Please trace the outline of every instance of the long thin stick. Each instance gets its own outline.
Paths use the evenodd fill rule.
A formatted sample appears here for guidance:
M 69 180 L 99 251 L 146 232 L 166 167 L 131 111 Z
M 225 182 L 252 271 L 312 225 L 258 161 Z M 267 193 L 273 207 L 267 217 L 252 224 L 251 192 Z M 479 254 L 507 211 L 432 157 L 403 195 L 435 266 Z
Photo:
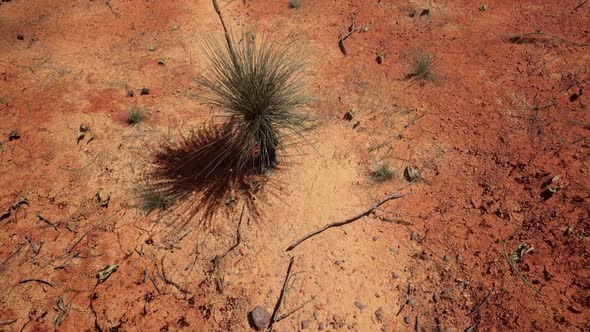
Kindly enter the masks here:
M 576 11 L 583 6 L 589 1 L 587 0 L 584 1 L 577 6 L 573 11 Z
M 27 283 L 30 282 L 36 282 L 40 283 L 53 287 L 53 284 L 47 281 L 39 279 L 35 279 L 33 278 L 31 279 L 24 279 L 19 282 L 21 284 Z
M 288 317 L 292 314 L 303 308 L 304 306 L 314 300 L 317 296 L 318 295 L 314 295 L 314 296 L 307 300 L 297 307 L 290 311 L 282 315 L 276 319 L 276 322 L 280 321 Z
M 241 242 L 241 230 L 240 230 L 242 222 L 244 212 L 245 208 L 245 203 L 242 208 L 241 212 L 237 226 L 236 235 L 236 242 L 220 257 L 223 258 L 230 252 L 236 248 Z
M 226 25 L 217 0 L 212 0 L 214 8 L 221 22 L 225 37 L 232 60 L 234 65 L 237 63 L 237 57 L 235 53 L 233 44 Z
M 325 231 L 330 228 L 345 225 L 353 222 L 363 217 L 368 215 L 383 204 L 390 200 L 396 199 L 405 196 L 404 194 L 395 193 L 388 196 L 370 208 L 359 214 L 342 221 L 327 224 L 321 228 L 313 232 L 306 235 L 300 239 L 291 244 L 285 251 L 289 251 L 293 249 L 301 243 L 306 240 Z
M 273 311 L 268 328 L 268 332 L 272 332 L 272 328 L 274 323 L 279 319 L 278 315 L 283 302 L 285 297 L 288 290 L 288 282 L 291 276 L 291 272 L 295 257 L 291 257 L 289 263 L 287 272 L 281 292 L 278 300 Z

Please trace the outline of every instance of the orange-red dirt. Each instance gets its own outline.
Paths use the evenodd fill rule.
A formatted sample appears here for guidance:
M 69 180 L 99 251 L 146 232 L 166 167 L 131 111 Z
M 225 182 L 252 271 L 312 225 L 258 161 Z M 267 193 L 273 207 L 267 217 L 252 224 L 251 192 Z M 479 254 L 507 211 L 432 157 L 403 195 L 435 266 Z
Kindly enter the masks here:
M 219 1 L 230 25 L 274 29 L 299 36 L 308 65 L 307 82 L 315 100 L 310 110 L 318 122 L 305 145 L 252 195 L 240 229 L 242 241 L 222 259 L 214 259 L 233 246 L 244 195 L 219 207 L 208 219 L 199 211 L 210 202 L 200 202 L 198 192 L 167 210 L 146 215 L 139 210 L 138 189 L 149 183 L 154 157 L 162 146 L 186 136 L 217 113 L 199 103 L 194 80 L 207 64 L 202 52 L 203 34 L 212 32 L 221 37 L 221 26 L 210 1 L 14 0 L 0 4 L 0 213 L 24 196 L 29 202 L 0 222 L 0 331 L 39 331 L 52 330 L 57 316 L 62 331 L 249 331 L 248 312 L 260 304 L 272 311 L 281 291 L 290 257 L 295 257 L 294 277 L 279 314 L 285 314 L 312 300 L 274 325 L 274 331 L 318 330 L 403 331 L 590 331 L 590 168 L 590 5 L 580 0 L 552 1 L 486 1 L 486 11 L 475 1 L 326 1 L 301 0 L 302 8 L 290 9 L 286 0 Z M 286 253 L 288 244 L 327 223 L 355 215 L 401 187 L 406 196 L 389 202 L 364 219 L 325 231 Z M 434 55 L 433 80 L 407 79 L 415 55 L 421 52 Z M 387 162 L 397 173 L 395 180 L 376 185 L 367 175 L 378 162 Z M 535 248 L 515 264 L 521 279 L 504 257 L 525 241 Z M 126 111 L 134 106 L 147 110 L 146 121 L 136 126 L 126 125 Z M 338 48 L 338 36 L 347 32 L 353 14 L 357 27 L 368 27 L 344 40 L 347 56 Z M 423 177 L 409 185 L 402 175 L 405 166 L 415 166 Z M 105 266 L 120 264 L 105 282 L 97 283 L 97 272 Z M 560 187 L 550 196 L 542 185 L 558 174 Z M 101 207 L 94 196 L 112 194 L 108 207 Z M 78 128 L 84 123 L 91 131 L 77 144 Z M 54 308 L 61 295 L 68 309 L 66 315 Z M 355 110 L 353 121 L 342 120 L 345 112 Z M 38 213 L 54 224 L 55 228 L 36 217 Z M 385 54 L 383 64 L 376 63 L 377 54 Z M 16 129 L 21 139 L 7 139 Z M 151 89 L 148 95 L 139 94 L 142 87 Z

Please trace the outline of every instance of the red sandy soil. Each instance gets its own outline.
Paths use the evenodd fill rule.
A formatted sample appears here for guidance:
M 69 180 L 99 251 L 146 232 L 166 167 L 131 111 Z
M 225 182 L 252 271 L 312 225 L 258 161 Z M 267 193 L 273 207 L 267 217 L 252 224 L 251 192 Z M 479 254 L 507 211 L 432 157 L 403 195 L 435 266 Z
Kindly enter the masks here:
M 201 209 L 215 203 L 200 200 L 198 191 L 167 211 L 146 215 L 138 210 L 137 188 L 148 182 L 158 147 L 198 129 L 216 113 L 198 102 L 194 80 L 206 65 L 201 48 L 206 31 L 220 36 L 221 28 L 210 1 L 126 1 L 14 0 L 0 4 L 0 189 L 1 211 L 23 196 L 31 202 L 0 222 L 0 331 L 39 331 L 53 329 L 58 297 L 63 296 L 69 309 L 58 329 L 66 331 L 249 331 L 248 312 L 259 304 L 271 311 L 278 300 L 291 256 L 295 274 L 280 311 L 283 315 L 311 301 L 274 325 L 274 331 L 319 330 L 396 331 L 590 331 L 590 181 L 588 177 L 590 153 L 590 3 L 577 7 L 583 1 L 489 1 L 484 12 L 475 1 L 305 1 L 300 9 L 289 9 L 286 1 L 221 1 L 223 13 L 233 26 L 271 27 L 300 36 L 308 63 L 308 86 L 316 99 L 310 112 L 319 120 L 300 154 L 272 175 L 245 211 L 239 245 L 217 261 L 236 241 L 236 225 L 245 199 L 219 207 L 206 219 Z M 355 215 L 401 187 L 405 196 L 385 204 L 369 216 L 313 237 L 286 253 L 289 243 L 326 224 Z M 405 78 L 412 70 L 412 58 L 421 51 L 435 56 L 434 79 L 422 82 Z M 535 249 L 514 265 L 539 293 L 528 287 L 510 266 L 505 256 L 525 241 Z M 373 164 L 386 161 L 399 175 L 392 181 L 376 184 L 367 176 Z M 125 124 L 126 111 L 133 106 L 147 109 L 146 121 L 133 127 Z M 358 27 L 369 26 L 345 40 L 347 57 L 338 49 L 338 36 L 347 31 L 353 13 Z M 558 174 L 562 188 L 547 199 L 542 199 L 543 184 Z M 401 174 L 409 164 L 420 170 L 422 178 L 409 185 Z M 97 271 L 112 264 L 120 264 L 105 282 L 97 283 Z M 99 191 L 112 194 L 109 207 L 100 207 L 94 196 Z M 79 144 L 75 143 L 79 125 L 90 126 L 90 132 Z M 542 31 L 514 44 L 511 35 Z M 344 112 L 356 110 L 353 121 L 343 120 Z M 8 141 L 8 135 L 18 129 L 21 139 Z M 56 229 L 36 217 L 37 212 L 56 225 Z M 380 52 L 386 54 L 382 65 L 375 61 Z M 149 87 L 150 95 L 139 95 L 141 87 Z M 52 284 L 20 281 L 32 278 Z

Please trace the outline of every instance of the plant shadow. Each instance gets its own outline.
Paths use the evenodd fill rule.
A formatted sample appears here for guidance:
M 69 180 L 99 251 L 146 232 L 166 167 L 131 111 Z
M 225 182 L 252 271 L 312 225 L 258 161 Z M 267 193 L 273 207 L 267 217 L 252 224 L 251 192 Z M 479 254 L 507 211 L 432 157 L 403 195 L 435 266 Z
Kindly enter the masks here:
M 201 130 L 196 131 L 192 130 L 187 136 L 182 136 L 179 140 L 165 144 L 156 154 L 153 163 L 154 168 L 151 175 L 153 188 L 166 197 L 173 199 L 176 203 L 170 208 L 174 215 L 173 219 L 182 220 L 182 225 L 174 224 L 175 228 L 182 227 L 198 216 L 202 219 L 199 224 L 209 226 L 213 217 L 220 208 L 228 208 L 241 200 L 248 208 L 250 214 L 253 218 L 258 215 L 254 203 L 255 193 L 261 189 L 267 178 L 263 175 L 257 175 L 254 158 L 246 163 L 246 167 L 238 167 L 240 160 L 240 147 L 233 139 L 231 124 L 222 124 L 206 123 Z

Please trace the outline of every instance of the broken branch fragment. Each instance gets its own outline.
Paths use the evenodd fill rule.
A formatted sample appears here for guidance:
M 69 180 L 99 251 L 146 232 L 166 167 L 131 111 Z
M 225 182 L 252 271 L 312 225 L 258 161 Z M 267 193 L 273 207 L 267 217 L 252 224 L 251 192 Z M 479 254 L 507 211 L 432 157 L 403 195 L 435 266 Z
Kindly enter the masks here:
M 353 222 L 363 217 L 369 215 L 373 211 L 385 203 L 390 200 L 396 199 L 405 196 L 404 194 L 395 193 L 388 196 L 370 208 L 364 211 L 359 214 L 339 222 L 330 223 L 317 230 L 306 235 L 300 239 L 291 244 L 285 251 L 289 251 L 293 249 L 301 243 L 306 240 L 312 237 L 325 231 L 330 228 L 345 225 Z

